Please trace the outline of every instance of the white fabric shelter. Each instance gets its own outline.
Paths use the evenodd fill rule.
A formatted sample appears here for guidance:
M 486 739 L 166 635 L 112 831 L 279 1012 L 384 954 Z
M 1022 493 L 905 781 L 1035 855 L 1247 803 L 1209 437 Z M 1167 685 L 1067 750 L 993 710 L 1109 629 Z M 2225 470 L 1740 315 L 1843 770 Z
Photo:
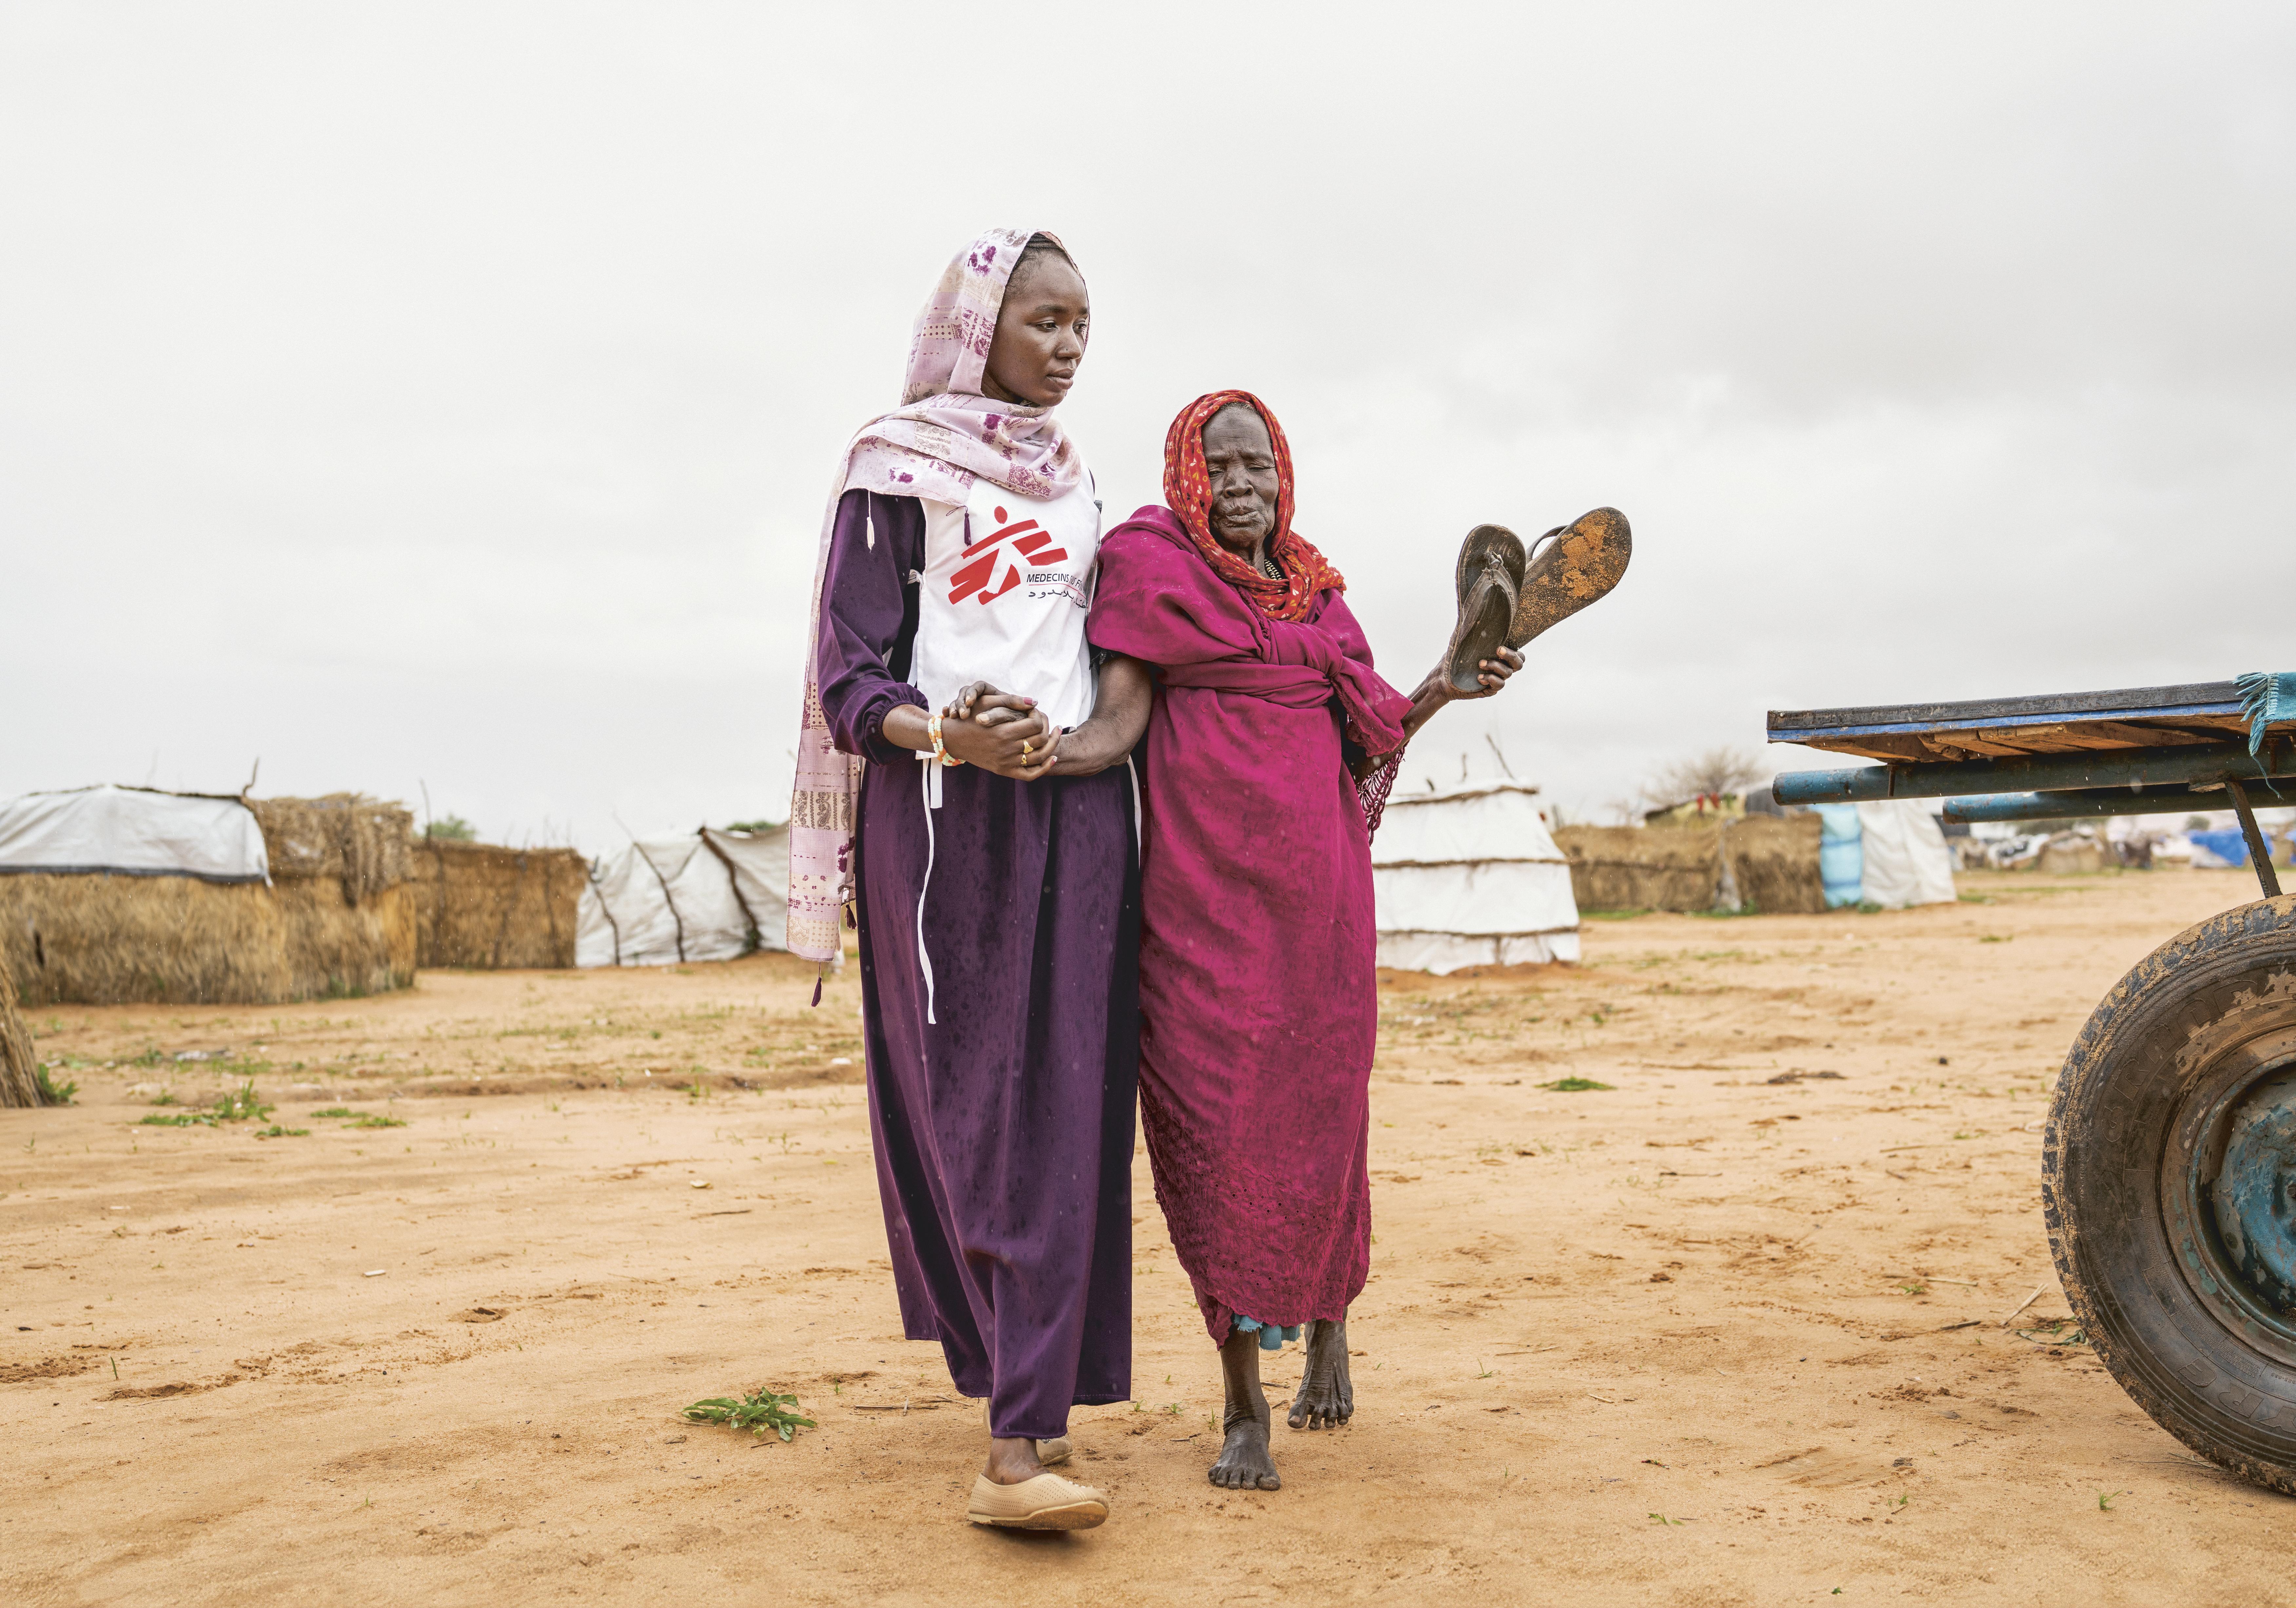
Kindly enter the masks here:
M 1953 874 L 1955 861 L 1937 817 L 1921 800 L 1862 801 L 1857 804 L 1863 849 L 1863 900 L 1889 908 L 1956 901 Z
M 577 966 L 660 964 L 733 958 L 755 949 L 783 951 L 788 872 L 788 838 L 785 830 L 764 834 L 704 830 L 699 833 L 644 839 L 594 863 L 578 907 L 576 951 Z
M 264 839 L 255 814 L 239 800 L 103 785 L 71 792 L 30 793 L 0 805 L 0 874 L 27 873 L 190 876 L 219 882 L 268 882 L 269 867 Z
M 1372 846 L 1378 932 L 1379 965 L 1445 974 L 1470 965 L 1576 961 L 1579 958 L 1578 919 L 1567 859 L 1555 846 L 1536 788 L 1510 782 L 1492 782 L 1391 798 Z

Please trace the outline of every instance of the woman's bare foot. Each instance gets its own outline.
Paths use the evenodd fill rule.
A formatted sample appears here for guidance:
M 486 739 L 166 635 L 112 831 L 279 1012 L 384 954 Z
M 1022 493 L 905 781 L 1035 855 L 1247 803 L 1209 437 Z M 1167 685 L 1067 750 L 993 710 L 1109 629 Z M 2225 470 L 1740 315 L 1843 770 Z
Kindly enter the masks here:
M 988 1457 L 981 1473 L 992 1482 L 1002 1485 L 1016 1485 L 1046 1472 L 1037 1454 L 1036 1440 L 1025 1438 L 1000 1439 L 992 1437 Z
M 1305 1358 L 1301 1380 L 1293 1398 L 1287 1423 L 1294 1429 L 1335 1428 L 1347 1423 L 1352 1415 L 1353 1403 L 1345 1317 L 1338 1321 L 1311 1320 L 1303 1336 Z
M 1208 1472 L 1210 1483 L 1226 1489 L 1275 1490 L 1282 1484 L 1274 1465 L 1269 1443 L 1272 1416 L 1260 1381 L 1259 1337 L 1254 1332 L 1233 1331 L 1220 1350 L 1226 1399 L 1222 1421 L 1226 1438 L 1218 1458 Z

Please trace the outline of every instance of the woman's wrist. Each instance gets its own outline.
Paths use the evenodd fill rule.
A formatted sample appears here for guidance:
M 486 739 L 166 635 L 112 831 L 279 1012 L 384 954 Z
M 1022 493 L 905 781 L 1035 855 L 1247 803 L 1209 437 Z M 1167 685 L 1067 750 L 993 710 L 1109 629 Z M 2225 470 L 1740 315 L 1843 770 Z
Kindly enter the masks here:
M 1115 750 L 1116 734 L 1112 722 L 1096 716 L 1069 730 L 1062 738 L 1059 751 L 1061 775 L 1075 776 L 1088 775 L 1108 767 L 1122 758 Z
M 933 747 L 930 728 L 930 711 L 920 704 L 900 703 L 889 708 L 882 719 L 880 734 L 886 742 L 909 751 L 929 752 Z

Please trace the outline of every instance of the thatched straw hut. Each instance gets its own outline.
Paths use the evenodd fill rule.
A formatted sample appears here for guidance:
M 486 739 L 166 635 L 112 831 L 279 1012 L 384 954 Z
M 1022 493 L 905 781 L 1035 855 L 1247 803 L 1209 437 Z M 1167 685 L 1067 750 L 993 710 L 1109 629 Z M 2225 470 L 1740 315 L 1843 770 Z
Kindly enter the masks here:
M 260 800 L 191 797 L 129 789 L 90 789 L 79 794 L 29 795 L 0 809 L 0 964 L 13 972 L 26 1005 L 125 1003 L 260 1004 L 366 994 L 411 984 L 417 949 L 408 851 L 411 816 L 402 808 L 355 795 Z
M 570 848 L 521 849 L 430 838 L 415 846 L 413 861 L 418 944 L 417 963 L 421 967 L 502 968 L 564 968 L 575 964 L 578 906 L 590 873 L 580 852 Z
M 36 1055 L 31 1039 L 19 1012 L 16 994 L 6 966 L 0 964 L 0 1107 L 28 1108 L 43 1104 L 36 1069 Z

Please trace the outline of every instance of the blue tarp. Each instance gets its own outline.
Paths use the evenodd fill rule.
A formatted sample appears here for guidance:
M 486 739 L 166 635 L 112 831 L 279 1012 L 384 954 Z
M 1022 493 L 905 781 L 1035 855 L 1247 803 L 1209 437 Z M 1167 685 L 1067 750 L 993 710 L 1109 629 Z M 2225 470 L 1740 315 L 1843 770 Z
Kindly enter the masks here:
M 2235 828 L 2194 831 L 2187 834 L 2193 842 L 2204 849 L 2229 866 L 2246 866 L 2250 864 L 2248 849 L 2244 834 L 2241 829 Z

